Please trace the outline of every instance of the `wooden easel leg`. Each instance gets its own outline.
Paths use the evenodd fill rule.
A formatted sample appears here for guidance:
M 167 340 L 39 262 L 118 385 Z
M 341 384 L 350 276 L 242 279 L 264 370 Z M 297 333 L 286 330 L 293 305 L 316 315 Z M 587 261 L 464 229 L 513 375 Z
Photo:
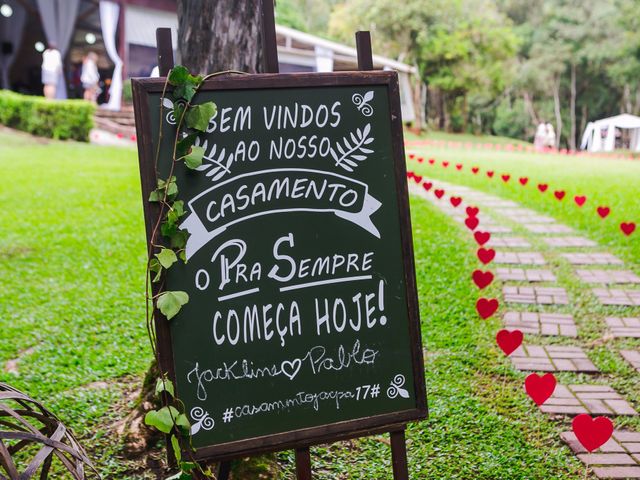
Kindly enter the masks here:
M 311 468 L 310 450 L 309 447 L 304 447 L 302 448 L 296 449 L 295 453 L 296 459 L 296 472 L 297 480 L 311 480 L 312 477 Z
M 393 476 L 394 480 L 409 480 L 407 457 L 405 438 L 405 433 L 404 429 L 402 430 L 393 431 L 390 433 L 392 456 Z
M 231 462 L 229 461 L 223 461 L 218 464 L 217 471 L 216 479 L 219 480 L 228 480 L 230 475 L 231 467 Z

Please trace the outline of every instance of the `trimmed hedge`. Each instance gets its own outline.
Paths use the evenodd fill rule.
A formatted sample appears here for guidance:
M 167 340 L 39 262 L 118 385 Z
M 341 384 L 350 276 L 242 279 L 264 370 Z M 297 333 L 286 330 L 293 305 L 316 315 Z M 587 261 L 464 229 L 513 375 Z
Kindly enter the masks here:
M 89 102 L 82 100 L 48 100 L 43 97 L 23 95 L 6 90 L 0 90 L 0 123 L 9 127 L 28 132 L 37 136 L 64 140 L 71 139 L 82 141 L 89 141 L 89 134 L 93 124 L 93 115 L 96 107 Z

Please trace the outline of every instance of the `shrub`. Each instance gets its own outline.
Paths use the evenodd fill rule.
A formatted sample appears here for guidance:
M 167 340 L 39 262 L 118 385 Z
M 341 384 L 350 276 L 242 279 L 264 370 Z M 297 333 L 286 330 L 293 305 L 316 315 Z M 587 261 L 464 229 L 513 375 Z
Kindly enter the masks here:
M 531 126 L 531 121 L 525 110 L 524 103 L 520 98 L 512 102 L 507 99 L 503 99 L 498 105 L 495 112 L 495 118 L 493 124 L 493 132 L 497 135 L 526 140 Z
M 0 90 L 0 123 L 12 128 L 28 132 L 34 135 L 57 139 L 72 139 L 80 141 L 88 141 L 90 131 L 93 126 L 93 114 L 95 109 L 94 105 L 83 100 L 48 100 L 42 97 L 23 95 L 5 90 Z

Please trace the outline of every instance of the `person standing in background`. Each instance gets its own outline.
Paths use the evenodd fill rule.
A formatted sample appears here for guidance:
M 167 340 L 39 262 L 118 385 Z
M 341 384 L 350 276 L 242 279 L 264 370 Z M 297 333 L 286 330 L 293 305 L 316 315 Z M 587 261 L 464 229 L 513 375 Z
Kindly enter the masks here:
M 546 144 L 545 146 L 550 149 L 555 149 L 556 147 L 556 134 L 553 126 L 549 121 L 546 125 L 547 132 L 546 139 Z
M 100 77 L 97 66 L 97 54 L 94 52 L 90 52 L 83 58 L 82 70 L 80 79 L 85 92 L 83 95 L 84 99 L 93 103 L 97 103 L 97 96 L 99 92 L 99 85 Z
M 538 124 L 534 138 L 534 147 L 536 151 L 543 151 L 546 145 L 547 130 L 545 122 L 543 120 Z
M 62 60 L 61 55 L 54 44 L 49 44 L 48 48 L 43 52 L 42 73 L 42 82 L 44 86 L 44 96 L 48 99 L 54 99 L 56 96 L 57 85 L 62 71 Z

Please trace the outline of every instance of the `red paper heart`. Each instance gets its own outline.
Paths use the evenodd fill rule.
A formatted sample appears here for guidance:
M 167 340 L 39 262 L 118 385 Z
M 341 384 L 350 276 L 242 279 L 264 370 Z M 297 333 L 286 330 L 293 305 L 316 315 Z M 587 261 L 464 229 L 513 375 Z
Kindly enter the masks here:
M 524 186 L 528 183 L 528 177 L 520 177 L 519 180 L 520 184 Z
M 486 173 L 489 178 L 492 178 L 494 176 L 494 172 L 492 171 L 487 171 Z
M 468 206 L 466 209 L 466 212 L 469 217 L 476 217 L 479 212 L 479 208 L 477 207 Z
M 548 185 L 546 184 L 538 184 L 538 188 L 540 192 L 544 192 L 548 189 Z
M 409 153 L 409 158 L 412 159 L 414 159 L 415 158 L 415 154 L 411 153 L 410 155 Z
M 463 166 L 463 164 L 456 164 L 456 169 L 458 170 L 462 170 Z
M 407 178 L 411 179 L 412 178 L 413 178 L 415 174 L 413 173 L 415 172 L 409 171 L 407 173 Z
M 565 191 L 561 190 L 556 190 L 558 191 L 554 191 L 554 195 L 558 200 L 562 200 L 565 196 Z
M 414 181 L 418 184 L 420 184 L 422 182 L 423 176 L 421 175 L 414 174 Z
M 597 211 L 598 215 L 602 218 L 606 218 L 609 214 L 610 212 L 610 208 L 605 206 L 599 206 L 597 209 Z
M 472 169 L 471 169 L 473 173 L 473 174 L 477 174 L 479 172 L 479 168 L 477 167 L 472 167 Z
M 496 254 L 495 250 L 490 248 L 488 249 L 483 248 L 479 248 L 477 252 L 477 256 L 480 261 L 484 264 L 488 264 L 495 258 L 495 254 Z
M 442 189 L 437 189 L 433 191 L 435 195 L 439 200 L 444 195 L 445 191 Z
M 482 319 L 486 319 L 492 316 L 497 310 L 499 306 L 498 300 L 494 298 L 493 299 L 481 298 L 476 302 L 476 309 L 478 313 Z
M 435 163 L 435 159 L 433 158 L 431 158 L 428 160 L 429 164 L 433 165 Z
M 496 341 L 498 345 L 504 353 L 508 356 L 512 353 L 522 344 L 523 338 L 523 333 L 519 330 L 515 330 L 511 331 L 503 329 L 498 331 L 496 337 Z
M 465 219 L 465 224 L 467 228 L 473 231 L 478 226 L 479 222 L 479 221 L 477 217 L 469 217 Z
M 455 207 L 459 206 L 462 201 L 462 198 L 460 197 L 459 197 L 454 196 L 450 197 L 450 203 L 451 203 L 453 207 Z
M 419 163 L 423 163 L 424 162 L 424 158 L 422 157 L 418 157 L 418 159 L 417 159 Z
M 424 182 L 422 185 L 425 191 L 428 191 L 432 188 L 433 184 L 432 182 Z
M 633 222 L 623 222 L 620 224 L 620 228 L 624 234 L 628 236 L 632 234 L 635 230 L 637 225 Z
M 526 392 L 535 403 L 539 406 L 551 397 L 556 387 L 557 382 L 555 377 L 551 372 L 541 376 L 535 372 L 526 377 L 525 382 L 525 388 Z
M 586 196 L 575 196 L 574 199 L 575 203 L 579 206 L 581 207 L 585 204 L 586 200 Z
M 448 167 L 449 163 L 448 161 L 443 161 L 442 164 L 443 167 L 446 168 Z
M 579 441 L 588 452 L 592 452 L 602 446 L 611 438 L 614 429 L 612 421 L 606 417 L 602 417 L 593 418 L 587 414 L 580 414 L 573 419 L 572 424 L 573 431 Z
M 476 270 L 472 274 L 472 279 L 476 285 L 479 289 L 483 289 L 487 286 L 491 284 L 494 278 L 494 274 L 490 271 L 486 271 Z
M 477 231 L 474 233 L 474 237 L 477 243 L 481 246 L 485 244 L 489 241 L 491 236 L 490 232 L 485 232 Z
M 501 177 L 502 179 L 505 183 L 509 181 L 511 177 L 507 174 L 503 174 Z

